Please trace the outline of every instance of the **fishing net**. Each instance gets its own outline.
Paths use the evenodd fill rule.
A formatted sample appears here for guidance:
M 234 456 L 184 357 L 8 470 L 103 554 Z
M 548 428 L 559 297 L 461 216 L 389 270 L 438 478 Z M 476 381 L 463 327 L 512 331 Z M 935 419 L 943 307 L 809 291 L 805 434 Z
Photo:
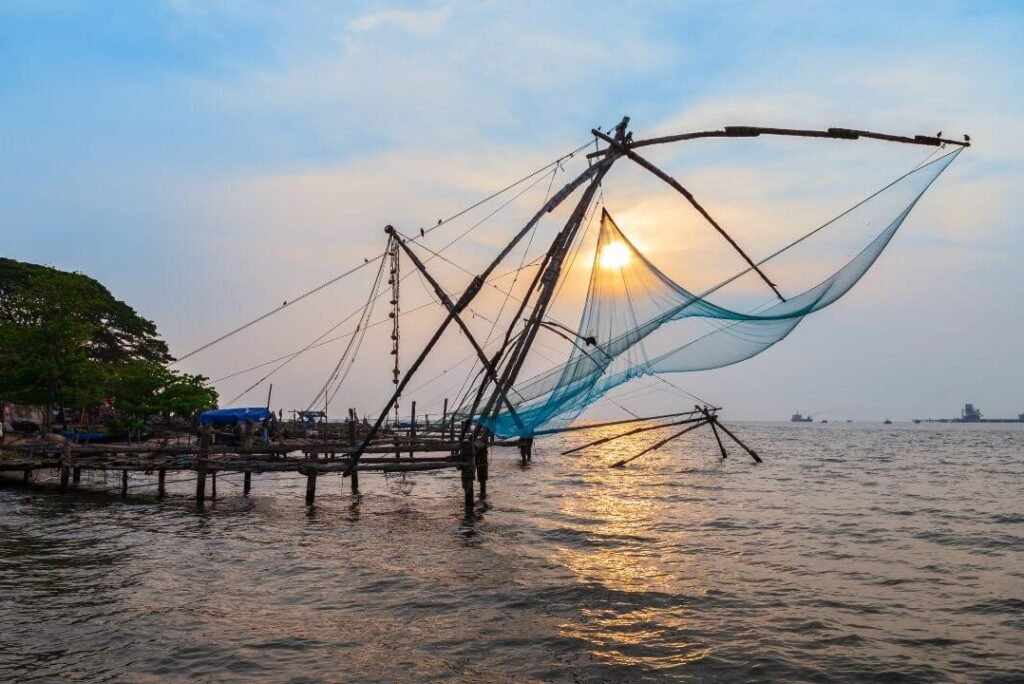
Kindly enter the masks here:
M 518 421 L 506 410 L 492 417 L 479 416 L 478 420 L 500 437 L 530 435 L 541 429 L 567 424 L 608 391 L 636 377 L 660 373 L 708 370 L 734 364 L 759 354 L 786 337 L 806 316 L 829 306 L 849 291 L 872 266 L 926 190 L 959 154 L 959 149 L 911 171 L 823 225 L 757 262 L 768 273 L 802 250 L 810 250 L 813 243 L 827 241 L 829 234 L 866 234 L 866 240 L 843 266 L 804 291 L 765 307 L 751 307 L 747 312 L 717 304 L 709 298 L 723 296 L 727 288 L 754 272 L 750 267 L 697 295 L 674 281 L 644 256 L 604 211 L 577 339 L 566 362 L 516 386 L 511 395 Z

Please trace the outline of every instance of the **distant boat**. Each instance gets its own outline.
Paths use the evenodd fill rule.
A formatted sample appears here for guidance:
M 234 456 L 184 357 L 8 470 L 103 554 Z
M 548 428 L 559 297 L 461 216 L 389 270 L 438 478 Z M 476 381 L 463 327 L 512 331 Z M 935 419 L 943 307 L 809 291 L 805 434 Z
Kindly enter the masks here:
M 888 419 L 883 420 L 883 424 L 887 425 L 891 425 L 892 423 L 892 421 Z
M 806 416 L 806 417 L 799 413 L 794 413 L 791 417 L 791 422 L 813 422 L 813 418 L 810 416 Z
M 823 419 L 819 422 L 826 425 L 829 421 L 826 419 Z

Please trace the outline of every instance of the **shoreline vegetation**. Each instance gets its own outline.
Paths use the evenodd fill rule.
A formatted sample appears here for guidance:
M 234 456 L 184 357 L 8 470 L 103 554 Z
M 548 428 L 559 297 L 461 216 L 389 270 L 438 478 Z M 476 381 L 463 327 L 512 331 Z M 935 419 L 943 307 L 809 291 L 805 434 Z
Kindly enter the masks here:
M 153 322 L 139 315 L 131 306 L 113 296 L 101 283 L 83 274 L 0 257 L 0 404 L 27 404 L 41 407 L 42 424 L 37 427 L 43 435 L 50 435 L 56 426 L 68 431 L 70 426 L 100 429 L 110 434 L 126 434 L 138 440 L 148 435 L 153 420 L 189 431 L 196 413 L 217 406 L 218 395 L 205 376 L 178 372 L 169 367 L 175 361 Z

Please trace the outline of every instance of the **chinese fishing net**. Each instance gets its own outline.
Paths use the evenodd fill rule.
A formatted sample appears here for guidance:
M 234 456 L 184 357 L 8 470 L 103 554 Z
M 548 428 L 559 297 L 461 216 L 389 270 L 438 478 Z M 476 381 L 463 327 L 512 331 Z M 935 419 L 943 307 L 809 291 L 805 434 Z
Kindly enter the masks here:
M 520 384 L 510 394 L 518 421 L 506 410 L 492 417 L 478 416 L 479 421 L 500 437 L 530 435 L 539 430 L 569 424 L 588 406 L 610 390 L 636 377 L 660 373 L 708 370 L 734 364 L 757 355 L 786 337 L 806 316 L 829 306 L 849 291 L 872 266 L 926 190 L 960 153 L 959 149 L 911 171 L 823 225 L 756 263 L 765 270 L 778 268 L 783 256 L 797 252 L 829 233 L 864 232 L 868 241 L 838 270 L 805 291 L 764 308 L 753 307 L 745 312 L 714 303 L 711 298 L 753 271 L 748 268 L 697 295 L 671 279 L 641 253 L 607 213 L 603 212 L 587 295 L 579 327 L 579 337 L 565 363 Z M 683 323 L 704 325 L 704 329 L 677 329 Z

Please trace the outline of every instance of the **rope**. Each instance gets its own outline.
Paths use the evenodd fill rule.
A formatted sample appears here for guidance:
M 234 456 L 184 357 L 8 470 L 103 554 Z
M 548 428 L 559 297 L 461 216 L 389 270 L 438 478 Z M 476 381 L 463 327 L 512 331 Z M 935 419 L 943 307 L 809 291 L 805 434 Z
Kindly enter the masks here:
M 265 320 L 288 307 L 317 293 L 383 258 L 383 252 L 346 271 L 297 296 L 277 307 L 194 349 L 175 360 L 174 364 L 179 363 Z M 574 157 L 574 155 L 590 146 L 589 138 L 586 143 L 553 161 L 445 219 L 428 228 L 422 229 L 421 237 L 455 220 L 554 166 Z

